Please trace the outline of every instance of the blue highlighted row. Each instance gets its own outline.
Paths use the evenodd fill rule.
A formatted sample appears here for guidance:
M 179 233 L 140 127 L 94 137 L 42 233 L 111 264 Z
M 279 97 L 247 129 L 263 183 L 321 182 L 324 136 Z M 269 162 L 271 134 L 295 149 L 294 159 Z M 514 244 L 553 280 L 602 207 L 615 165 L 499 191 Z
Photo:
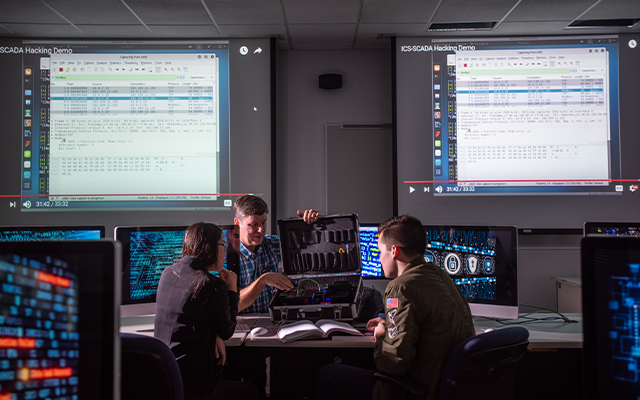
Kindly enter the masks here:
M 605 91 L 601 88 L 577 88 L 575 89 L 537 89 L 501 90 L 458 90 L 457 93 L 460 94 L 473 94 L 496 93 L 556 93 L 579 92 L 601 92 Z
M 124 97 L 98 96 L 93 96 L 89 97 L 85 96 L 66 96 L 62 97 L 52 97 L 51 100 L 57 101 L 61 100 L 72 101 L 90 101 L 113 100 L 121 100 L 125 101 L 138 100 L 207 100 L 213 100 L 214 96 L 128 96 Z

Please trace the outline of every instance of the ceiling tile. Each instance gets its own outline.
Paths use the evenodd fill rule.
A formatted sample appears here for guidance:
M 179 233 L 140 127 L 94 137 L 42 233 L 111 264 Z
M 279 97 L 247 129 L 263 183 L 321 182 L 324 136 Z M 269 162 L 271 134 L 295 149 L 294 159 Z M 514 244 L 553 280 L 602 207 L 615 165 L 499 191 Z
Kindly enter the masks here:
M 359 31 L 356 39 L 355 49 L 391 49 L 391 40 L 389 37 L 383 38 L 378 38 L 378 34 L 367 33 L 363 33 Z
M 497 27 L 493 32 L 494 34 L 509 35 L 547 35 L 551 32 L 567 34 L 572 34 L 564 29 L 570 22 L 566 20 L 564 21 L 546 21 L 524 22 L 504 22 Z
M 349 50 L 353 48 L 353 44 L 341 43 L 320 43 L 316 44 L 307 44 L 297 45 L 291 50 Z
M 480 1 L 474 0 L 447 0 L 442 3 L 432 22 L 463 22 L 486 21 L 499 21 L 517 4 L 517 0 L 484 0 Z
M 149 32 L 145 27 L 139 23 L 135 25 L 77 25 L 85 33 L 87 37 L 103 37 L 124 38 L 128 37 L 135 38 L 153 38 L 154 34 Z
M 314 25 L 304 24 L 298 25 L 292 24 L 288 26 L 291 35 L 293 48 L 298 50 L 302 46 L 318 48 L 326 48 L 327 45 L 334 45 L 338 48 L 344 48 L 345 44 L 349 49 L 353 45 L 356 28 L 356 24 L 322 24 Z
M 424 34 L 427 27 L 427 24 L 403 24 L 399 23 L 393 24 L 368 24 L 360 23 L 358 33 L 369 33 L 386 34 L 390 36 L 398 34 L 407 35 L 414 34 L 419 35 Z
M 0 25 L 0 34 L 7 34 L 11 35 L 15 33 L 9 29 L 5 26 L 1 24 Z
M 91 0 L 93 1 L 71 0 L 47 0 L 47 3 L 58 12 L 74 24 L 95 24 L 105 26 L 122 25 L 141 24 L 129 10 L 126 6 L 119 1 Z
M 462 37 L 510 35 L 575 35 L 628 32 L 640 32 L 640 24 L 630 28 L 566 29 L 568 23 L 583 13 L 580 19 L 640 18 L 640 0 L 377 0 L 21 0 L 0 0 L 0 36 L 16 37 L 119 38 L 164 38 L 278 37 L 276 48 L 280 50 L 370 48 L 386 48 L 390 36 L 411 36 Z M 498 21 L 506 19 L 492 31 L 427 32 L 428 22 L 455 22 Z M 127 7 L 131 8 L 145 23 L 140 22 Z M 215 24 L 207 12 L 207 7 L 214 18 Z M 65 18 L 81 30 L 75 29 Z
M 10 36 L 25 37 L 40 37 L 44 38 L 51 37 L 67 37 L 71 38 L 86 37 L 84 33 L 79 31 L 69 24 L 17 24 L 3 23 L 2 25 L 14 32 L 15 34 Z
M 604 0 L 596 5 L 581 17 L 580 19 L 613 19 L 636 18 L 640 18 L 640 1 L 636 0 Z
M 264 37 L 280 35 L 286 35 L 286 26 L 283 24 L 273 24 L 271 25 L 219 25 L 221 34 L 235 36 L 246 36 L 248 35 L 256 37 Z
M 288 23 L 357 23 L 360 9 L 360 0 L 283 0 L 283 5 L 286 18 Z
M 45 5 L 37 1 L 0 1 L 0 23 L 4 25 L 12 23 L 65 23 L 67 22 Z
M 150 25 L 151 33 L 142 25 L 136 25 L 115 26 L 91 25 L 80 25 L 79 27 L 86 33 L 87 37 L 140 38 L 148 39 L 161 38 L 165 39 L 172 38 L 195 38 L 208 39 L 214 37 L 222 37 L 213 25 L 205 25 L 201 26 L 193 25 L 173 25 L 169 26 L 163 25 Z
M 364 0 L 364 4 L 360 23 L 426 23 L 433 13 L 438 3 L 438 0 L 396 0 L 392 2 L 387 0 Z
M 126 3 L 145 24 L 184 25 L 193 25 L 212 24 L 211 19 L 202 4 L 199 0 L 162 1 L 152 0 L 125 0 Z
M 235 25 L 250 24 L 284 24 L 285 22 L 280 1 L 276 0 L 258 0 L 228 1 L 218 1 L 204 0 L 210 10 L 217 24 Z
M 155 36 L 166 38 L 174 37 L 179 38 L 201 38 L 222 37 L 213 24 L 208 25 L 150 25 L 149 27 L 153 32 Z
M 504 21 L 533 21 L 572 20 L 581 14 L 594 4 L 598 0 L 565 0 L 561 1 L 555 0 L 523 0 Z

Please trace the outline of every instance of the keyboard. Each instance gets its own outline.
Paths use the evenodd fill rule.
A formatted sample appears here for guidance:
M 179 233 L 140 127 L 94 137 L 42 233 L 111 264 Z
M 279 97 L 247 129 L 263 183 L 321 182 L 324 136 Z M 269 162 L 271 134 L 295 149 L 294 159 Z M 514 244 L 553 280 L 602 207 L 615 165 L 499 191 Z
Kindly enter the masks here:
M 241 323 L 237 323 L 236 325 L 235 332 L 238 333 L 246 333 L 250 331 L 251 330 L 251 326 L 249 324 Z

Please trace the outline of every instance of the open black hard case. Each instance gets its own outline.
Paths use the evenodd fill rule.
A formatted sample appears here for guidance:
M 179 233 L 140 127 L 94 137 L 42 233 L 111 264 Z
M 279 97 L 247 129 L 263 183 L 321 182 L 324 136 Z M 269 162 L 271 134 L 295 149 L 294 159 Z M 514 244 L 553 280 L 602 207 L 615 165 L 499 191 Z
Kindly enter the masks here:
M 282 219 L 278 221 L 281 244 L 282 259 L 284 271 L 294 282 L 294 289 L 289 291 L 278 291 L 270 304 L 270 315 L 273 322 L 284 321 L 328 319 L 351 321 L 357 318 L 360 310 L 363 291 L 359 235 L 359 227 L 357 214 L 340 214 L 321 217 L 313 224 L 308 224 L 301 218 Z

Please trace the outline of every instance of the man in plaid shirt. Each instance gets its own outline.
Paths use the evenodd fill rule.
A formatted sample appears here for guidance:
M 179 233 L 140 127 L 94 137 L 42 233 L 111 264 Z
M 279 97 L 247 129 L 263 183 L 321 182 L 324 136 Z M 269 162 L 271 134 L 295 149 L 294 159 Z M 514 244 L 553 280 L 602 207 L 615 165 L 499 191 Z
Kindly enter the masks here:
M 280 239 L 277 235 L 266 235 L 266 229 L 268 206 L 260 197 L 245 195 L 238 198 L 234 204 L 234 223 L 240 227 L 240 247 L 239 251 L 240 263 L 240 293 L 239 310 L 248 313 L 267 313 L 269 304 L 276 290 L 293 290 L 293 285 L 288 277 L 284 276 L 279 268 L 279 264 L 281 260 Z M 308 209 L 303 213 L 298 209 L 298 215 L 304 218 L 305 222 L 312 223 L 316 221 L 320 213 L 312 209 Z

